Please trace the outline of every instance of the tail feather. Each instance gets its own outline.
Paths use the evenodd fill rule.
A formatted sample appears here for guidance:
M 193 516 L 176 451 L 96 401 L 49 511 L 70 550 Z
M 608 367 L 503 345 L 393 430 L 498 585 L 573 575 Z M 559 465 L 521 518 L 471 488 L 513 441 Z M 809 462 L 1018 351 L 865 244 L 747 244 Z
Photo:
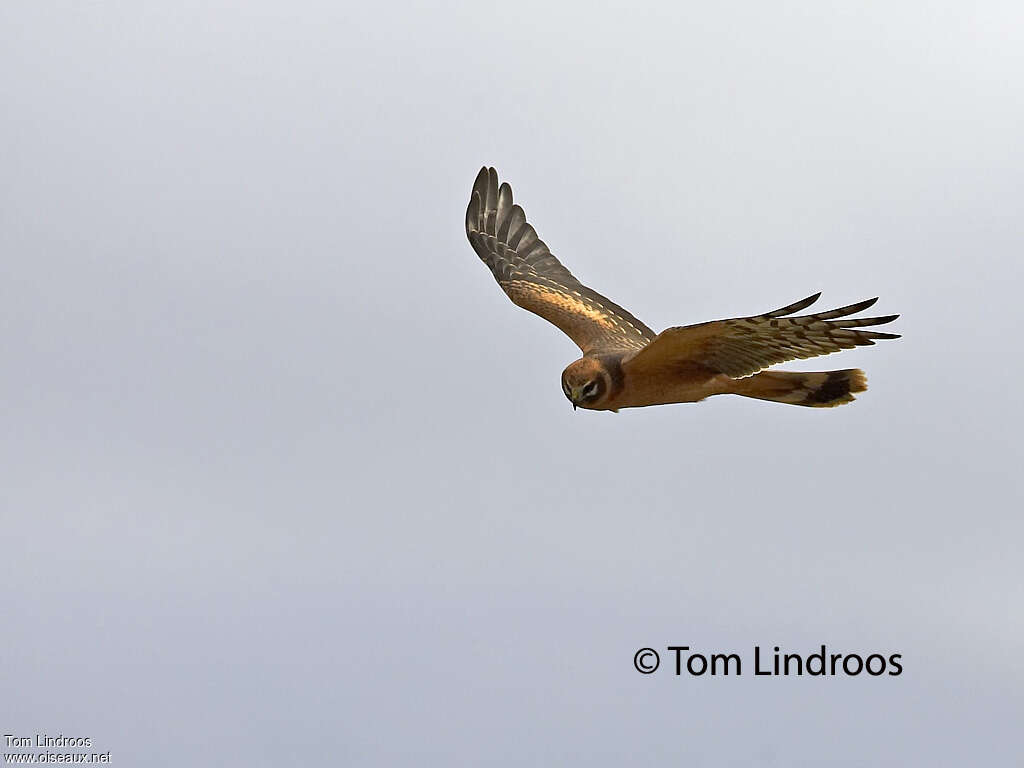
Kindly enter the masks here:
M 765 371 L 737 381 L 733 393 L 748 397 L 776 402 L 812 407 L 834 407 L 853 401 L 854 394 L 867 390 L 866 377 L 861 369 L 846 369 L 835 371 L 808 373 L 777 371 Z

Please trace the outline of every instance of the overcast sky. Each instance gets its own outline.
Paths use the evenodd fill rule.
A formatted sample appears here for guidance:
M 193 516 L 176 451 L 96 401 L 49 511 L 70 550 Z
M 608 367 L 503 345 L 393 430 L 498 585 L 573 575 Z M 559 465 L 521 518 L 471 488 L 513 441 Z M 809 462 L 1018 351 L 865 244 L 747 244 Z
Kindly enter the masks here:
M 39 2 L 0 5 L 0 532 L 1 542 L 0 731 L 88 737 L 118 765 L 808 766 L 1011 765 L 1022 760 L 1024 605 L 1021 508 L 1024 21 L 1020 3 L 489 3 Z M 582 280 L 657 328 L 768 310 L 823 290 L 823 309 L 877 295 L 904 339 L 788 367 L 800 370 L 864 367 L 871 389 L 839 410 L 804 409 L 737 398 L 611 413 L 573 412 L 559 389 L 559 373 L 579 352 L 558 330 L 510 304 L 464 239 L 464 209 L 480 165 L 495 165 L 552 251 Z M 900 677 L 681 677 L 632 669 L 637 648 L 677 645 L 750 656 L 754 645 L 807 654 L 825 643 L 831 653 L 902 653 Z

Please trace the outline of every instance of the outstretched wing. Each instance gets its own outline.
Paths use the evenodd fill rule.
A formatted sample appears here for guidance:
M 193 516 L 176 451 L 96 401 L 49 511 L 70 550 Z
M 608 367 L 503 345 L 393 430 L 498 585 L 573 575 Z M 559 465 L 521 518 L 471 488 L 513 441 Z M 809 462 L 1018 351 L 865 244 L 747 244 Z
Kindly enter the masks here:
M 858 330 L 864 327 L 880 325 L 895 320 L 899 315 L 854 319 L 847 317 L 868 308 L 876 302 L 876 298 L 825 312 L 794 317 L 788 316 L 813 304 L 819 297 L 819 293 L 788 306 L 757 316 L 715 321 L 665 330 L 643 349 L 622 362 L 626 370 L 638 373 L 678 364 L 698 364 L 712 371 L 735 377 L 750 375 L 770 366 L 790 360 L 810 358 L 873 343 L 877 339 L 899 338 L 897 334 Z
M 514 303 L 544 318 L 562 330 L 587 354 L 606 351 L 640 349 L 655 337 L 654 332 L 624 309 L 581 283 L 559 262 L 526 219 L 523 209 L 513 203 L 512 190 L 506 182 L 499 185 L 495 168 L 481 168 L 475 181 L 466 216 L 466 232 L 474 250 L 489 268 L 501 287 Z

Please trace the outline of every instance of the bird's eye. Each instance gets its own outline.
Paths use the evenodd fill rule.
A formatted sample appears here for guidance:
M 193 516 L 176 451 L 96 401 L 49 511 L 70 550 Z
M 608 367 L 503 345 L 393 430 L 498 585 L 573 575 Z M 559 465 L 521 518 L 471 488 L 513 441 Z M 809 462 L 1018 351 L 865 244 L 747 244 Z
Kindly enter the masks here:
M 592 381 L 585 386 L 582 393 L 585 398 L 589 398 L 597 393 L 598 385 L 598 381 Z

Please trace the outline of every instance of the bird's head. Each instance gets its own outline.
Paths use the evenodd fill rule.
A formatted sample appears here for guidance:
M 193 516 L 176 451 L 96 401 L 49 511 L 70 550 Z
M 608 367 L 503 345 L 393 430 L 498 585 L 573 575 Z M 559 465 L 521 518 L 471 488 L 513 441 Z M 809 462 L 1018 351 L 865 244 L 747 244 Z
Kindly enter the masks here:
M 591 409 L 599 407 L 601 403 L 609 394 L 611 387 L 611 376 L 600 360 L 590 357 L 584 357 L 569 365 L 563 372 L 561 379 L 563 392 L 573 405 L 574 409 L 580 407 Z

